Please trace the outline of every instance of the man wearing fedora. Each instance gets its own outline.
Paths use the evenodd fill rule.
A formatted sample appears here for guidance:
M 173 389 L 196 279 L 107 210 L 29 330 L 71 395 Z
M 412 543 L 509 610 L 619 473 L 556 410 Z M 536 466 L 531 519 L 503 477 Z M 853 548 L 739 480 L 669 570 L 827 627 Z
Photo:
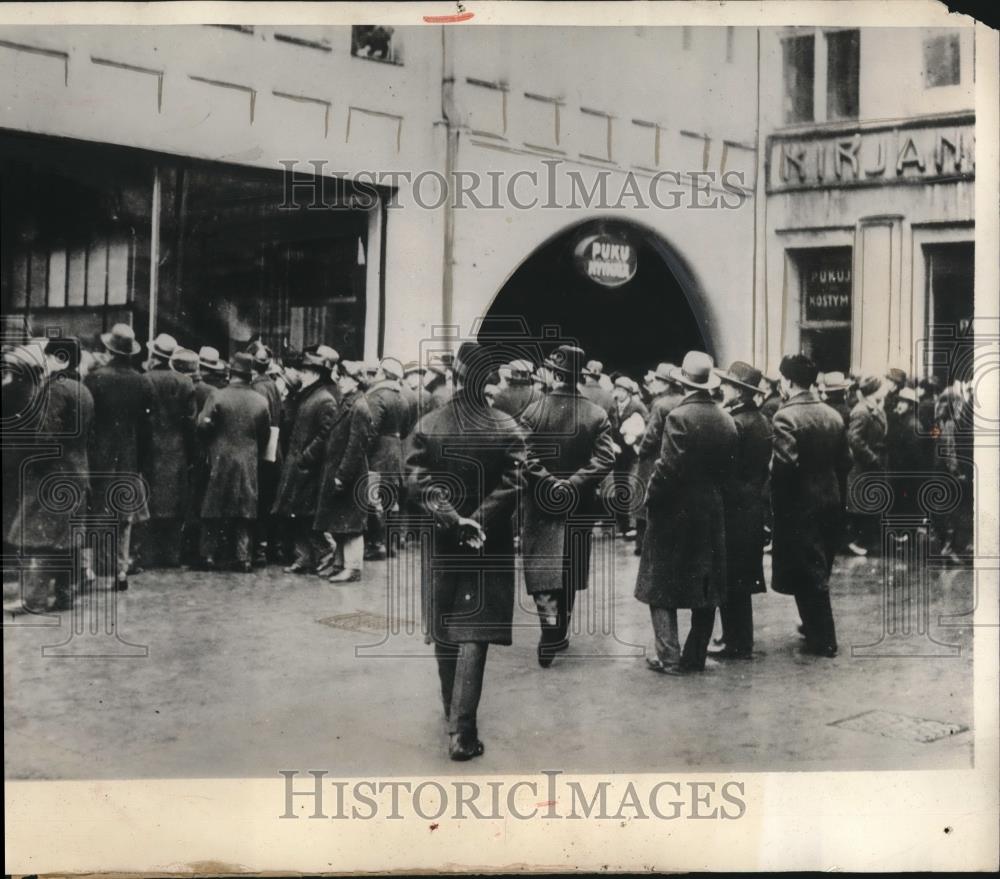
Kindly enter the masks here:
M 588 588 L 593 526 L 600 513 L 595 492 L 614 465 L 614 444 L 607 412 L 581 394 L 578 385 L 584 354 L 577 346 L 561 345 L 544 361 L 543 369 L 549 376 L 551 390 L 528 407 L 520 421 L 527 432 L 527 484 L 521 542 L 526 589 L 534 598 L 542 629 L 536 657 L 543 668 L 551 665 L 557 652 L 567 649 L 569 627 L 577 591 Z
M 838 651 L 829 593 L 829 579 L 843 529 L 843 501 L 840 495 L 841 480 L 851 467 L 851 454 L 841 416 L 812 393 L 818 372 L 812 360 L 803 354 L 785 356 L 780 364 L 784 402 L 774 415 L 771 472 L 774 525 L 773 540 L 772 590 L 795 598 L 801 619 L 806 652 L 832 658 Z
M 834 371 L 824 374 L 821 378 L 820 389 L 823 401 L 837 411 L 844 421 L 845 428 L 849 426 L 852 406 L 848 399 L 848 394 L 853 386 L 853 382 L 845 376 L 844 372 Z
M 613 393 L 604 388 L 601 383 L 604 368 L 603 363 L 597 360 L 589 360 L 581 371 L 582 378 L 580 385 L 580 391 L 583 396 L 603 409 L 611 419 L 615 404 Z
M 435 356 L 430 358 L 424 377 L 424 385 L 425 395 L 422 399 L 421 416 L 445 404 L 450 398 L 452 394 L 452 389 L 449 383 L 449 370 L 442 357 Z
M 723 405 L 733 419 L 737 432 L 736 456 L 732 477 L 725 487 L 727 582 L 725 602 L 720 607 L 722 627 L 721 647 L 709 650 L 710 655 L 722 658 L 751 659 L 754 639 L 752 604 L 752 595 L 765 592 L 763 561 L 765 529 L 764 489 L 767 479 L 771 455 L 771 424 L 759 410 L 757 403 L 762 379 L 761 371 L 742 361 L 734 361 L 728 371 L 716 370 L 722 382 Z
M 372 438 L 368 453 L 371 476 L 371 500 L 378 503 L 372 503 L 365 535 L 365 560 L 386 558 L 385 531 L 386 518 L 394 509 L 398 510 L 401 490 L 403 469 L 402 440 L 409 431 L 410 409 L 402 393 L 401 384 L 403 368 L 397 359 L 389 357 L 383 359 L 378 366 L 373 382 L 366 395 L 372 418 Z
M 197 357 L 190 351 L 177 358 L 178 346 L 173 336 L 162 333 L 149 343 L 148 377 L 154 391 L 154 405 L 152 413 L 152 442 L 150 448 L 148 477 L 151 487 L 149 503 L 150 521 L 144 526 L 142 544 L 144 564 L 176 568 L 181 562 L 181 534 L 185 515 L 190 508 L 189 485 L 189 470 L 193 452 L 193 438 L 198 411 L 196 405 L 195 388 L 189 376 L 192 364 L 188 354 L 195 359 L 193 366 L 197 368 Z
M 638 532 L 633 528 L 631 514 L 625 502 L 633 497 L 632 480 L 635 475 L 637 456 L 635 448 L 623 437 L 623 427 L 635 414 L 641 418 L 644 426 L 649 416 L 648 410 L 638 397 L 638 385 L 626 375 L 618 375 L 615 380 L 612 394 L 614 403 L 610 417 L 615 453 L 615 461 L 612 472 L 614 505 L 615 509 L 608 511 L 613 513 L 618 536 L 630 541 L 636 538 Z
M 645 493 L 661 449 L 666 419 L 669 414 L 683 398 L 681 387 L 671 377 L 671 372 L 676 368 L 674 364 L 660 363 L 655 370 L 648 373 L 645 381 L 651 397 L 648 420 L 637 450 L 636 478 L 642 489 L 642 497 L 636 511 L 637 532 L 634 554 L 640 557 L 648 523 L 645 502 Z
M 247 573 L 252 570 L 251 551 L 252 529 L 258 514 L 260 462 L 264 457 L 270 435 L 270 417 L 267 400 L 251 386 L 254 373 L 252 355 L 240 351 L 232 359 L 229 385 L 211 394 L 199 417 L 198 428 L 207 444 L 209 475 L 202 506 L 202 554 L 209 569 L 228 563 L 237 571 Z
M 329 375 L 328 362 L 313 350 L 303 353 L 298 369 L 301 387 L 295 396 L 294 416 L 288 431 L 289 440 L 273 511 L 274 515 L 287 524 L 285 532 L 290 534 L 293 541 L 294 558 L 284 570 L 288 573 L 303 574 L 314 572 L 326 545 L 321 535 L 313 530 L 317 504 L 320 472 L 322 467 L 326 443 L 338 407 L 325 382 Z
M 279 434 L 277 440 L 270 438 L 274 452 L 260 461 L 258 496 L 258 512 L 254 527 L 254 537 L 253 565 L 260 567 L 266 566 L 269 561 L 277 560 L 278 537 L 276 532 L 275 521 L 271 514 L 282 466 L 280 439 L 281 407 L 281 395 L 274 380 L 269 373 L 273 360 L 272 351 L 259 340 L 251 344 L 248 350 L 252 357 L 253 373 L 251 387 L 267 401 L 271 432 Z
M 341 361 L 338 382 L 340 399 L 320 458 L 320 446 L 313 446 L 313 452 L 302 460 L 307 467 L 319 466 L 319 486 L 313 530 L 320 533 L 329 533 L 335 541 L 335 548 L 329 569 L 332 574 L 329 581 L 337 584 L 360 581 L 363 570 L 363 535 L 369 510 L 364 489 L 368 479 L 369 469 L 368 453 L 373 435 L 371 411 L 361 385 L 364 374 L 363 364 L 355 361 Z
M 409 496 L 415 507 L 432 520 L 434 532 L 422 568 L 422 606 L 430 641 L 434 643 L 443 705 L 450 738 L 449 753 L 452 760 L 465 761 L 485 752 L 478 733 L 477 717 L 489 644 L 511 645 L 515 591 L 514 514 L 518 496 L 523 488 L 525 450 L 521 431 L 511 417 L 485 402 L 484 387 L 490 368 L 490 352 L 477 342 L 464 342 L 454 363 L 455 393 L 450 401 L 422 417 L 407 441 L 406 469 Z
M 732 417 L 713 401 L 712 393 L 720 384 L 711 356 L 701 351 L 687 352 L 680 368 L 673 369 L 670 376 L 685 389 L 684 397 L 666 417 L 662 449 L 649 482 L 647 497 L 648 523 L 634 597 L 650 607 L 657 657 L 647 659 L 647 665 L 654 671 L 673 676 L 703 671 L 717 608 L 726 596 L 726 530 L 724 492 L 732 475 L 737 446 L 737 430 Z M 679 640 L 677 609 L 691 609 L 691 627 L 682 651 Z
M 540 395 L 530 379 L 534 368 L 528 360 L 519 359 L 513 361 L 508 364 L 509 375 L 506 387 L 501 386 L 496 396 L 494 404 L 498 409 L 514 418 L 519 419 L 529 405 Z
M 85 383 L 94 400 L 94 427 L 90 458 L 91 472 L 104 475 L 93 478 L 95 513 L 113 516 L 117 521 L 116 557 L 113 563 L 116 589 L 122 591 L 128 588 L 128 573 L 131 566 L 132 526 L 149 520 L 149 483 L 144 479 L 150 459 L 152 437 L 152 417 L 155 404 L 155 393 L 150 378 L 137 370 L 132 361 L 142 350 L 130 325 L 117 324 L 99 337 L 109 357 L 106 364 L 94 368 L 86 376 Z M 136 487 L 138 502 L 125 512 L 115 501 L 120 494 L 110 489 L 122 477 Z
M 876 376 L 870 376 L 861 380 L 857 394 L 858 400 L 851 412 L 848 430 L 848 439 L 854 463 L 847 479 L 847 508 L 851 516 L 851 538 L 848 549 L 857 556 L 865 556 L 876 548 L 880 541 L 880 525 L 879 514 L 873 514 L 866 511 L 855 496 L 857 482 L 867 475 L 883 473 L 885 469 L 885 449 L 887 429 L 887 418 L 882 406 L 882 396 L 883 382 Z

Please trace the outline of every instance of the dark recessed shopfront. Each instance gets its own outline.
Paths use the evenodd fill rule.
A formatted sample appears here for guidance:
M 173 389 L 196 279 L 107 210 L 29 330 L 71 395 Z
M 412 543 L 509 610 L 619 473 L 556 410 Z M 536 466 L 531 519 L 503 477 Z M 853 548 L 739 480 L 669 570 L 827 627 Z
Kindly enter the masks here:
M 332 344 L 347 357 L 363 356 L 368 296 L 381 296 L 380 289 L 369 290 L 369 229 L 384 230 L 384 223 L 372 223 L 371 211 L 349 206 L 350 192 L 342 181 L 325 181 L 324 204 L 340 206 L 306 210 L 304 198 L 293 209 L 285 205 L 285 181 L 281 173 L 175 158 L 102 145 L 0 134 L 0 184 L 2 188 L 2 312 L 27 316 L 35 331 L 75 333 L 89 345 L 112 324 L 123 320 L 132 324 L 141 340 L 150 332 L 169 332 L 190 348 L 209 343 L 227 355 L 257 335 L 277 349 L 320 343 Z

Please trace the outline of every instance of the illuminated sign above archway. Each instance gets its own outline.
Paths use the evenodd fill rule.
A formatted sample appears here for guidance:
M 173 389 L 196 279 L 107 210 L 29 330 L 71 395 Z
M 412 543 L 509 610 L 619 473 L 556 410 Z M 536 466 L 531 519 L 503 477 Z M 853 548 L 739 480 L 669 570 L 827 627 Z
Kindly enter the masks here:
M 637 269 L 637 248 L 630 238 L 618 232 L 605 231 L 600 233 L 585 236 L 579 241 L 574 250 L 574 262 L 578 270 L 585 276 L 596 283 L 610 288 L 621 287 L 634 277 Z

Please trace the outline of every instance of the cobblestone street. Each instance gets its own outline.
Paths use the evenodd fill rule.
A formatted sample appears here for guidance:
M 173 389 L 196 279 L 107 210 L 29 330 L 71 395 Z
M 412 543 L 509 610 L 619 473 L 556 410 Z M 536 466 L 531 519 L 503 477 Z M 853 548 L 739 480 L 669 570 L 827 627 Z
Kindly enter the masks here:
M 956 569 L 929 573 L 931 634 L 951 651 L 915 635 L 905 639 L 905 657 L 857 656 L 858 647 L 879 643 L 884 624 L 878 561 L 839 558 L 833 575 L 833 602 L 841 654 L 831 661 L 801 654 L 794 600 L 771 592 L 755 598 L 756 654 L 753 662 L 732 661 L 687 678 L 666 678 L 647 671 L 643 658 L 651 639 L 647 608 L 631 597 L 637 563 L 631 545 L 617 540 L 606 559 L 612 585 L 598 575 L 586 599 L 580 598 L 571 648 L 546 671 L 536 663 L 537 623 L 523 608 L 515 612 L 514 646 L 491 648 L 479 723 L 487 754 L 473 766 L 450 763 L 432 653 L 419 630 L 419 609 L 411 592 L 394 586 L 416 571 L 416 551 L 404 550 L 390 580 L 387 562 L 369 563 L 363 583 L 335 586 L 315 577 L 287 576 L 276 566 L 248 575 L 151 570 L 133 579 L 129 592 L 116 596 L 120 639 L 148 648 L 148 656 L 44 657 L 42 647 L 68 641 L 69 615 L 44 618 L 11 614 L 17 585 L 5 584 L 5 771 L 8 778 L 268 777 L 283 769 L 321 768 L 342 776 L 475 772 L 746 770 L 840 770 L 968 767 L 972 759 L 972 630 L 963 616 L 975 606 L 970 572 Z M 386 638 L 387 597 L 400 597 L 401 632 Z M 142 653 L 108 637 L 91 642 L 105 653 Z M 78 634 L 55 653 L 86 650 Z M 891 652 L 895 642 L 885 641 L 870 653 Z M 680 612 L 682 636 L 689 614 Z

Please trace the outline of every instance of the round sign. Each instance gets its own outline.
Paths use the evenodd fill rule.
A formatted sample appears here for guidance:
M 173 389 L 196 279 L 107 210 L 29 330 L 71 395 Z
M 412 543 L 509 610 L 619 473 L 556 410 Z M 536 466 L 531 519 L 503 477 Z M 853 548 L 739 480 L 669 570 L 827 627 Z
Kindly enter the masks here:
M 574 260 L 578 268 L 586 277 L 599 284 L 612 288 L 621 286 L 633 278 L 637 269 L 637 249 L 632 243 L 622 236 L 609 233 L 601 233 L 583 237 L 574 250 Z

